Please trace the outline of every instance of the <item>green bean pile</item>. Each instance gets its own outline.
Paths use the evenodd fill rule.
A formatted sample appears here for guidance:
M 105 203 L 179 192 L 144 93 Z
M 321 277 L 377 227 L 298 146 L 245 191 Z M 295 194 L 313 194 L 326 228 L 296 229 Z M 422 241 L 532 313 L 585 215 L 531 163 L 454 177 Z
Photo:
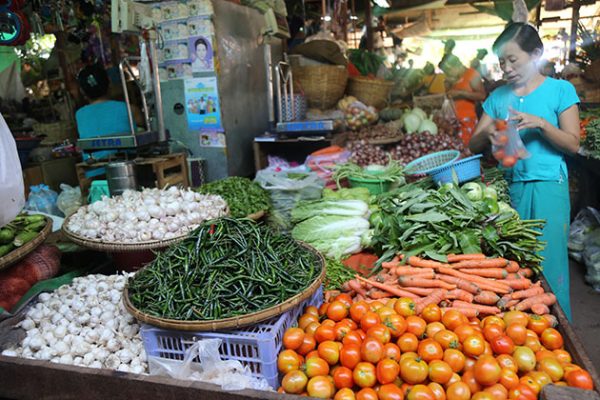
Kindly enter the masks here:
M 305 290 L 313 283 L 322 270 L 319 256 L 286 235 L 279 234 L 267 227 L 246 219 L 220 218 L 203 223 L 185 240 L 158 254 L 156 259 L 130 279 L 128 283 L 129 300 L 139 310 L 152 316 L 186 321 L 213 320 L 249 314 L 277 305 Z

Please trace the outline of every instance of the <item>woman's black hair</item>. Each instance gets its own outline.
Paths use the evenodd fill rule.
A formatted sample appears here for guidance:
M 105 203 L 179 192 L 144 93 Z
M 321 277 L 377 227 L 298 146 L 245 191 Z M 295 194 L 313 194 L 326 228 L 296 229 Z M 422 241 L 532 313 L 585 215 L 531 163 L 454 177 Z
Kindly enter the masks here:
M 207 42 L 204 38 L 200 38 L 196 40 L 194 44 L 194 50 L 198 45 L 199 44 L 203 44 L 206 48 L 207 50 L 209 47 Z
M 516 42 L 522 50 L 529 54 L 531 54 L 538 49 L 543 53 L 544 47 L 538 32 L 532 25 L 525 23 L 510 23 L 494 42 L 492 48 L 497 55 L 503 45 L 512 40 Z
M 96 64 L 84 67 L 79 73 L 77 77 L 78 82 L 82 90 L 87 97 L 93 100 L 101 97 L 107 94 L 109 86 L 109 79 L 106 71 L 101 64 Z

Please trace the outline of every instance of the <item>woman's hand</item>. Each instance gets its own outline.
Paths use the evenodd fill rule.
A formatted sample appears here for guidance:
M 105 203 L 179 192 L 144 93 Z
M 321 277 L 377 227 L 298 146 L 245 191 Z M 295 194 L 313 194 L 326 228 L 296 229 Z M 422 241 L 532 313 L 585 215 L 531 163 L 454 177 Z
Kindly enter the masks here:
M 510 109 L 510 120 L 517 122 L 517 130 L 528 129 L 539 129 L 544 130 L 547 125 L 544 118 Z

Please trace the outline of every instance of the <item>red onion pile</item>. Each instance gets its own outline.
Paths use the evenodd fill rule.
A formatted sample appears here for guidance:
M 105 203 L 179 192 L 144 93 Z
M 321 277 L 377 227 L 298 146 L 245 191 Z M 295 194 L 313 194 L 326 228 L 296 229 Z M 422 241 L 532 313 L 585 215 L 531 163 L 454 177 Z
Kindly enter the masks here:
M 352 153 L 350 160 L 360 166 L 365 166 L 373 164 L 383 165 L 387 165 L 389 158 L 389 153 L 385 151 L 383 146 L 370 144 L 365 140 L 358 140 L 354 141 L 347 142 L 346 148 Z
M 407 164 L 415 159 L 428 154 L 444 150 L 457 150 L 463 153 L 465 149 L 461 139 L 454 135 L 441 134 L 433 135 L 428 132 L 424 132 L 419 134 L 406 134 L 390 151 L 392 158 L 398 160 L 403 164 Z

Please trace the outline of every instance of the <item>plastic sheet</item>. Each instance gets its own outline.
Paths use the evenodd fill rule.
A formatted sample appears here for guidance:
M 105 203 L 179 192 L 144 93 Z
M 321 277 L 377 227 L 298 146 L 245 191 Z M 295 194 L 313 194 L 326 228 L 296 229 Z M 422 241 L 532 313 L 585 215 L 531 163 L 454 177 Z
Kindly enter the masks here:
M 79 186 L 74 188 L 69 185 L 65 184 L 60 185 L 61 192 L 58 196 L 57 201 L 57 206 L 60 211 L 67 217 L 76 212 L 78 208 L 82 205 L 82 199 L 81 190 Z
M 54 191 L 44 184 L 31 186 L 29 197 L 25 206 L 25 210 L 36 212 L 41 212 L 53 215 L 61 216 L 63 215 L 61 211 L 57 206 L 58 194 Z
M 196 380 L 220 385 L 223 390 L 232 391 L 247 389 L 268 390 L 272 389 L 265 380 L 252 377 L 239 361 L 232 360 L 222 361 L 218 350 L 222 341 L 218 339 L 206 339 L 195 342 L 186 352 L 183 361 L 165 359 L 157 357 L 148 357 L 150 375 L 167 376 L 175 379 L 188 380 Z

